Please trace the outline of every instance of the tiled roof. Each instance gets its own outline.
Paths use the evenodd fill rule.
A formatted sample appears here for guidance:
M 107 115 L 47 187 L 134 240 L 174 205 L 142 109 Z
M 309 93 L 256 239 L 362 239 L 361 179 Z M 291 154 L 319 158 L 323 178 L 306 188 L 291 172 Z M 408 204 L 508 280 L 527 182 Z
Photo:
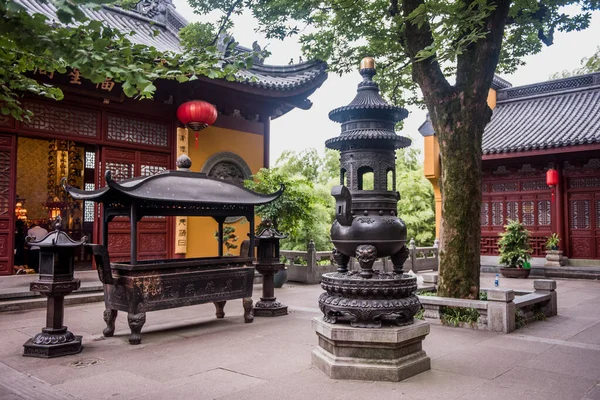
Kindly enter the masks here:
M 492 83 L 491 88 L 498 91 L 499 90 L 508 88 L 513 87 L 511 83 L 496 75 L 495 76 L 494 74 Z
M 490 122 L 485 129 L 483 137 L 483 154 L 515 152 L 600 142 L 600 72 L 563 79 L 543 82 L 536 84 L 505 89 L 498 91 L 497 104 Z
M 523 86 L 498 89 L 497 96 L 497 103 L 490 121 L 484 130 L 482 148 L 484 154 L 507 153 L 593 143 L 600 143 L 600 73 L 584 75 Z M 424 137 L 435 134 L 429 115 L 418 130 Z
M 134 43 L 152 46 L 161 51 L 181 52 L 178 31 L 188 23 L 175 9 L 170 0 L 141 0 L 133 11 L 125 10 L 119 7 L 104 6 L 96 10 L 86 8 L 82 10 L 89 19 L 103 21 L 122 32 L 136 31 L 135 35 L 130 38 Z M 255 64 L 251 69 L 239 72 L 240 83 L 268 90 L 287 91 L 301 88 L 312 83 L 319 84 L 326 78 L 326 63 L 318 61 L 282 66 L 262 65 Z M 38 0 L 15 0 L 31 13 L 39 13 L 44 15 L 51 21 L 56 20 L 56 8 L 50 2 L 42 3 Z M 242 52 L 252 50 L 239 46 L 234 50 Z M 154 36 L 156 29 L 160 33 Z
M 165 17 L 162 22 L 138 12 L 128 11 L 117 7 L 103 6 L 96 10 L 89 8 L 81 8 L 86 17 L 92 20 L 104 21 L 110 26 L 122 32 L 127 33 L 131 31 L 137 32 L 130 38 L 134 43 L 152 46 L 161 51 L 166 51 L 181 52 L 177 31 L 188 23 L 184 18 L 176 12 L 172 5 L 167 5 Z M 41 3 L 37 0 L 14 0 L 23 6 L 31 13 L 37 13 L 45 15 L 49 21 L 57 21 L 56 12 L 56 7 L 50 2 Z M 153 33 L 156 30 L 160 31 L 156 37 Z M 153 12 L 148 14 L 152 16 Z

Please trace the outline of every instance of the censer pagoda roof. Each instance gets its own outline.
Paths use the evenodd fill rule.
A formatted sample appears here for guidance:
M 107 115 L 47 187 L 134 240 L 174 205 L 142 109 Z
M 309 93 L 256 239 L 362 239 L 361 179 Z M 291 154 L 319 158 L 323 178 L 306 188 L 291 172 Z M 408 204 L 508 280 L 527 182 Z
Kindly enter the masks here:
M 203 173 L 170 170 L 149 176 L 137 177 L 116 182 L 112 178 L 109 170 L 106 174 L 107 186 L 93 191 L 84 191 L 68 185 L 64 185 L 65 190 L 76 200 L 92 201 L 102 203 L 112 203 L 113 207 L 119 203 L 125 205 L 135 202 L 144 202 L 148 206 L 153 203 L 164 205 L 166 202 L 171 209 L 179 207 L 187 208 L 191 205 L 198 206 L 206 205 L 233 206 L 250 206 L 266 204 L 276 199 L 283 193 L 284 187 L 282 186 L 279 191 L 268 195 L 256 193 L 237 184 L 220 179 L 209 177 Z

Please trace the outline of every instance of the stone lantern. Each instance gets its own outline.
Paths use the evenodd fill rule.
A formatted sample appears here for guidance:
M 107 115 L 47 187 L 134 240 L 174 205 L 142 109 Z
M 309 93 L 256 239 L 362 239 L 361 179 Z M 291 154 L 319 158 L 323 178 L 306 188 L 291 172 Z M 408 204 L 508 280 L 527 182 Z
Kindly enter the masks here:
M 263 230 L 260 234 L 255 237 L 258 239 L 257 260 L 255 266 L 256 270 L 263 276 L 263 291 L 261 300 L 256 303 L 254 307 L 254 316 L 274 317 L 288 314 L 288 307 L 280 303 L 276 298 L 274 294 L 274 273 L 285 268 L 284 264 L 280 262 L 280 240 L 288 237 L 280 233 L 271 227 L 271 223 L 267 223 L 267 228 Z
M 88 241 L 86 237 L 79 241 L 75 241 L 61 230 L 62 219 L 59 215 L 54 222 L 55 230 L 39 240 L 28 237 L 26 242 L 31 246 L 36 246 L 40 247 L 39 279 L 30 284 L 30 290 L 39 292 L 47 298 L 47 304 L 46 327 L 24 344 L 24 356 L 48 358 L 80 353 L 82 349 L 82 336 L 76 336 L 63 326 L 64 308 L 64 297 L 80 287 L 80 280 L 74 278 L 74 250 Z

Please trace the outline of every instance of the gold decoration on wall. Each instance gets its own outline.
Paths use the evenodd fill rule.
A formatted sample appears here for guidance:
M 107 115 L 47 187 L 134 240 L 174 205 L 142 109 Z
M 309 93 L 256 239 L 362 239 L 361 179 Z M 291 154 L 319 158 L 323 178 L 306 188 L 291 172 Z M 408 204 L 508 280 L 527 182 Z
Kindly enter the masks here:
M 179 217 L 176 217 L 175 238 L 175 254 L 187 254 L 187 226 L 188 218 L 183 216 Z M 185 128 L 177 128 L 177 158 L 183 154 L 188 154 L 188 130 Z

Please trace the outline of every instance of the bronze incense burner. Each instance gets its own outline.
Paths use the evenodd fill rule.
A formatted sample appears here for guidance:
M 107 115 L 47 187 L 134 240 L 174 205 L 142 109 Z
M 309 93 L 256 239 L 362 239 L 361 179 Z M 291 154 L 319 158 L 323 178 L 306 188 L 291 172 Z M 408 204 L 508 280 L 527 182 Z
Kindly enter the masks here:
M 400 195 L 396 190 L 395 149 L 409 147 L 411 140 L 395 134 L 395 124 L 408 116 L 406 109 L 390 105 L 380 96 L 378 85 L 372 79 L 376 72 L 373 59 L 367 58 L 361 62 L 360 73 L 364 79 L 358 86 L 356 98 L 346 106 L 332 110 L 328 115 L 331 120 L 341 123 L 341 135 L 326 141 L 326 146 L 341 152 L 340 186 L 332 188 L 332 195 L 336 200 L 336 218 L 331 229 L 331 238 L 335 246 L 334 255 L 338 268 L 338 272 L 323 274 L 322 287 L 327 291 L 319 297 L 319 305 L 324 314 L 324 321 L 332 323 L 347 322 L 356 327 L 380 327 L 384 320 L 399 325 L 410 324 L 420 307 L 419 299 L 414 294 L 417 288 L 416 278 L 403 273 L 403 265 L 409 254 L 406 244 L 406 225 L 396 214 Z M 389 273 L 373 270 L 373 264 L 377 258 L 390 256 L 393 264 L 393 272 Z M 348 262 L 352 256 L 357 258 L 361 271 L 348 271 Z M 372 173 L 372 188 L 366 186 Z

